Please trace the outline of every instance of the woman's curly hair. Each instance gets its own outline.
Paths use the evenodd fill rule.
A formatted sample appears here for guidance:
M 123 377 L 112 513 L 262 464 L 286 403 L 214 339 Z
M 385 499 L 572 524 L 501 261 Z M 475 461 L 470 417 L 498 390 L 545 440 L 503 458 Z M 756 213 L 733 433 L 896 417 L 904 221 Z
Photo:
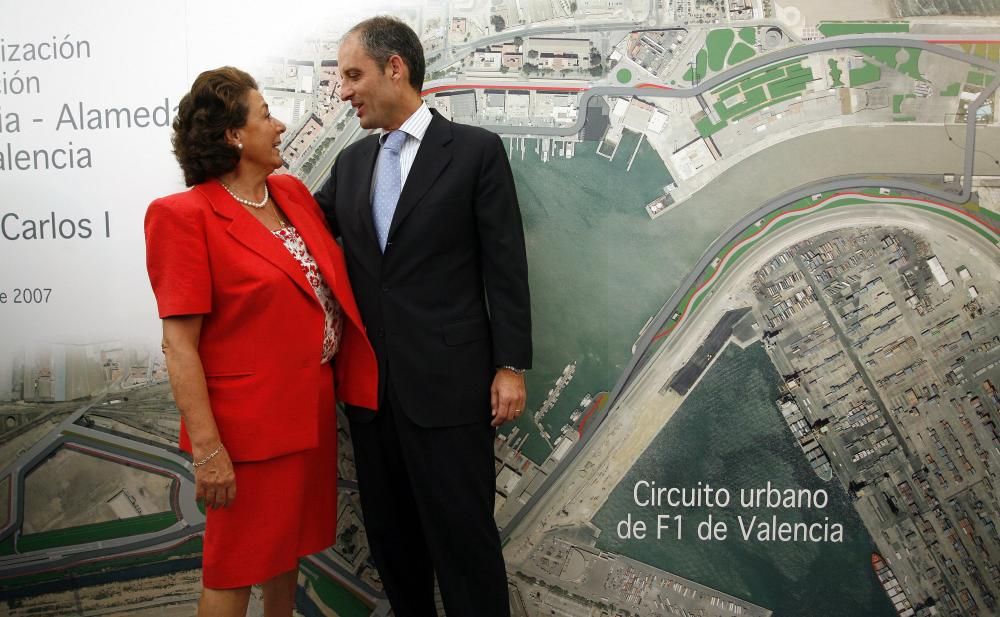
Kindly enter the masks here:
M 247 73 L 236 68 L 227 66 L 201 73 L 194 82 L 190 91 L 181 99 L 173 125 L 172 145 L 174 154 L 183 172 L 185 184 L 190 187 L 234 170 L 240 159 L 240 151 L 225 141 L 225 130 L 245 126 L 248 114 L 247 96 L 250 90 L 259 89 L 256 81 Z

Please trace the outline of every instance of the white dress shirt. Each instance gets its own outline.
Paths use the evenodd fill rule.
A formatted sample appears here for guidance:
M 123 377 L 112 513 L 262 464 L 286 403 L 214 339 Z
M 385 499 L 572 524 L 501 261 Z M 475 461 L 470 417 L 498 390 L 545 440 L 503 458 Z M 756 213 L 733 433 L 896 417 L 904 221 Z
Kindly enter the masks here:
M 407 177 L 424 136 L 433 116 L 425 103 L 422 102 L 418 109 L 398 128 L 407 135 L 399 154 L 400 161 L 401 187 L 405 187 Z M 379 167 L 381 163 L 381 149 L 375 166 L 370 194 L 370 200 L 374 195 L 374 179 L 378 177 Z M 382 130 L 379 139 L 380 149 L 389 131 Z

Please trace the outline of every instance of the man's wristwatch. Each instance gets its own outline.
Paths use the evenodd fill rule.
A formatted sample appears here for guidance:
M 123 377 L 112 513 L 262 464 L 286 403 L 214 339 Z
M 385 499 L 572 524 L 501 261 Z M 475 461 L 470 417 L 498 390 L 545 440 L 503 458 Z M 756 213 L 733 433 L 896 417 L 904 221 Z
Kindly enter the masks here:
M 508 365 L 503 365 L 496 368 L 501 369 L 506 369 L 518 375 L 525 375 L 526 369 L 516 367 Z

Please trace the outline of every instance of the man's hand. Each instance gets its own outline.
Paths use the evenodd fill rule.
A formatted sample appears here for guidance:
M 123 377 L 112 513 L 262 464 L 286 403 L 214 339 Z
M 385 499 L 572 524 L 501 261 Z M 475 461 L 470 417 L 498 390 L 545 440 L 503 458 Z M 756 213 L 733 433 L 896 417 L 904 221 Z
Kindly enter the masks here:
M 506 368 L 501 368 L 497 370 L 491 389 L 492 426 L 497 427 L 508 421 L 515 420 L 523 412 L 526 400 L 526 393 L 524 376 Z

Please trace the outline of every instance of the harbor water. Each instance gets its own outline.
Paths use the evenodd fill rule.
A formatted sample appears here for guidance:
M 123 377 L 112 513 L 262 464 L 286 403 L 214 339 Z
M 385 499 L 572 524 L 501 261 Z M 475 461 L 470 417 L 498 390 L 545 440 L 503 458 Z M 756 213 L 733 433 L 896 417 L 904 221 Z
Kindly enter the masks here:
M 813 471 L 775 405 L 782 382 L 759 342 L 745 349 L 729 344 L 592 520 L 602 531 L 597 544 L 601 549 L 622 554 L 771 609 L 777 617 L 891 617 L 895 613 L 873 574 L 870 561 L 874 546 L 867 531 L 837 479 L 825 483 Z M 709 485 L 714 489 L 727 489 L 731 495 L 729 507 L 637 506 L 634 492 L 635 484 L 644 481 L 660 487 L 688 488 Z M 744 541 L 737 515 L 746 523 L 750 519 L 796 523 L 819 523 L 822 530 L 835 523 L 843 527 L 843 542 L 759 540 L 756 525 L 749 541 Z M 740 490 L 768 487 L 780 490 L 792 489 L 815 496 L 825 491 L 825 507 L 817 507 L 819 501 L 797 507 L 747 507 L 740 504 Z M 643 540 L 618 538 L 617 524 L 629 514 L 647 521 L 654 533 L 658 514 L 682 515 L 682 540 L 669 533 L 659 540 L 653 535 Z M 726 540 L 700 540 L 696 524 L 709 518 L 728 524 Z

